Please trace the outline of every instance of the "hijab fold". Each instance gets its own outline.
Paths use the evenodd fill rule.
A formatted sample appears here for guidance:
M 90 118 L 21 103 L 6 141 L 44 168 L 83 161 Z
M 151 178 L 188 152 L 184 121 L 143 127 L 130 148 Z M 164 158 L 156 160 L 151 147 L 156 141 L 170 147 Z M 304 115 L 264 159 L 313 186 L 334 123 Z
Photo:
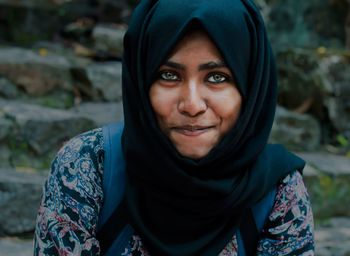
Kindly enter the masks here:
M 142 0 L 135 10 L 124 40 L 123 73 L 123 98 L 125 125 L 122 140 L 123 152 L 126 159 L 127 180 L 126 199 L 131 222 L 152 255 L 217 255 L 232 238 L 236 231 L 242 216 L 243 210 L 255 204 L 269 192 L 281 179 L 294 170 L 302 170 L 305 162 L 278 145 L 268 145 L 267 142 L 273 121 L 276 104 L 277 85 L 274 59 L 261 16 L 255 4 L 250 0 Z M 193 26 L 203 29 L 214 42 L 234 76 L 243 100 L 240 116 L 235 126 L 209 154 L 200 160 L 189 159 L 180 155 L 170 141 L 159 129 L 149 98 L 149 90 L 158 68 L 168 57 L 174 47 Z

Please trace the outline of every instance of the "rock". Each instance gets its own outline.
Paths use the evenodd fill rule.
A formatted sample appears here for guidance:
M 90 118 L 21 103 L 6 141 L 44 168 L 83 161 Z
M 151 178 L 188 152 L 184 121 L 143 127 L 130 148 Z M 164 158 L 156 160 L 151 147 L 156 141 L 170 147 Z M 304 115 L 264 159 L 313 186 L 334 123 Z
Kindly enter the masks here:
M 308 163 L 307 168 L 305 171 L 304 180 L 310 195 L 314 216 L 318 219 L 322 219 L 329 218 L 333 216 L 345 216 L 350 217 L 350 186 L 349 188 L 350 180 L 350 159 L 343 156 L 339 156 L 322 153 L 310 153 L 305 152 L 301 153 L 296 153 Z
M 70 64 L 63 56 L 47 55 L 42 56 L 38 53 L 33 51 L 19 48 L 2 48 L 0 51 L 0 75 L 6 78 L 16 85 L 21 87 L 30 95 L 36 96 L 45 94 L 56 89 L 60 89 L 68 92 L 72 92 L 72 78 L 70 74 Z
M 350 85 L 350 60 L 348 57 L 350 56 L 350 52 L 339 52 L 337 53 L 327 52 L 319 61 L 320 72 L 324 74 L 325 78 L 325 83 L 327 83 L 331 89 L 328 97 L 325 97 L 324 104 L 327 107 L 330 120 L 336 129 L 340 132 L 346 131 L 346 130 L 350 131 L 350 124 L 348 120 L 350 119 Z
M 10 148 L 6 145 L 4 145 L 0 144 L 0 166 L 3 167 L 8 168 L 12 167 L 11 160 L 11 156 L 12 154 Z
M 276 1 L 269 1 L 270 8 L 267 19 L 267 27 L 274 49 L 283 49 L 293 47 L 298 47 L 315 48 L 320 46 L 333 47 L 344 47 L 345 30 L 344 32 L 346 9 L 345 1 L 312 0 L 306 1 L 282 0 Z
M 131 14 L 131 10 L 130 7 L 134 6 L 136 1 L 134 0 L 121 0 L 117 1 L 113 0 L 101 0 L 99 1 L 100 13 L 100 20 L 104 22 L 116 22 L 120 23 L 122 22 L 126 23 L 128 19 Z
M 0 0 L 0 15 L 1 19 L 0 28 L 0 40 L 6 42 L 15 43 L 16 45 L 29 46 L 33 43 L 39 40 L 48 40 L 57 39 L 57 35 L 63 35 L 65 25 L 88 18 L 93 20 L 97 20 L 102 22 L 119 23 L 125 23 L 130 15 L 131 11 L 128 1 L 124 0 L 112 1 L 114 0 L 98 0 L 94 1 L 78 0 L 71 1 L 67 0 L 15 0 Z M 86 36 L 84 39 L 90 39 L 91 31 Z
M 119 62 L 110 62 L 106 63 L 100 63 L 102 64 L 97 63 L 87 66 L 86 71 L 86 75 L 89 82 L 90 80 L 91 89 L 90 93 L 93 100 L 119 101 L 120 101 L 122 97 L 122 64 Z
M 0 112 L 0 141 L 1 141 L 8 137 L 11 132 L 11 129 L 13 128 L 13 124 L 10 120 L 6 119 L 3 115 L 5 114 L 1 114 L 1 110 Z
M 350 124 L 348 121 L 350 117 L 350 91 L 349 87 L 350 81 L 349 52 L 345 51 L 337 51 L 324 48 L 319 48 L 316 50 L 296 49 L 279 52 L 277 56 L 279 79 L 279 91 L 278 100 L 279 104 L 291 110 L 302 113 L 309 113 L 318 119 L 321 124 L 323 139 L 327 142 L 332 135 L 330 134 L 332 130 L 342 133 L 350 130 Z
M 73 46 L 72 48 L 58 42 L 42 41 L 38 41 L 33 44 L 31 49 L 35 52 L 41 54 L 39 55 L 48 56 L 60 56 L 64 58 L 69 62 L 70 68 L 84 67 L 91 63 L 93 61 L 92 60 L 85 58 L 79 57 L 76 53 Z
M 322 256 L 328 256 L 337 255 L 346 256 L 350 255 L 350 218 L 343 218 L 337 217 L 339 218 L 332 218 L 328 220 L 323 223 L 316 225 L 315 240 L 316 246 L 316 250 L 315 255 Z
M 33 240 L 31 239 L 22 239 L 15 237 L 6 237 L 0 239 L 0 255 L 13 256 L 26 256 L 33 255 Z
M 346 49 L 350 50 L 350 0 L 347 0 L 348 9 L 347 14 L 346 20 L 345 23 L 345 36 L 346 38 L 345 43 Z
M 3 98 L 11 99 L 16 98 L 19 94 L 17 87 L 7 79 L 5 78 L 1 78 L 0 76 L 0 96 L 5 97 Z
M 66 111 L 47 108 L 11 101 L 0 101 L 0 110 L 5 113 L 8 118 L 12 119 L 15 124 L 16 129 L 13 130 L 10 140 L 13 140 L 12 144 L 18 144 L 13 150 L 20 148 L 31 151 L 38 155 L 45 154 L 53 150 L 56 151 L 62 144 L 66 140 L 82 132 L 95 127 L 95 124 L 91 121 L 79 115 Z
M 279 88 L 278 103 L 289 109 L 298 109 L 308 100 L 313 101 L 310 107 L 303 111 L 307 111 L 317 103 L 315 98 L 319 99 L 321 95 L 329 93 L 332 91 L 332 86 L 328 87 L 328 85 L 323 78 L 321 73 L 319 71 L 319 63 L 318 65 L 319 58 L 314 50 L 308 50 L 297 48 L 281 51 L 277 55 L 279 82 Z M 317 109 L 313 113 L 320 115 L 319 113 L 315 113 L 321 111 Z
M 66 21 L 69 16 L 72 20 L 83 17 L 93 17 L 97 20 L 106 23 L 125 23 L 131 11 L 129 2 L 133 0 L 117 0 L 119 1 L 111 0 L 96 0 L 92 1 L 80 0 L 68 1 L 66 0 L 62 5 L 60 9 L 65 11 Z
M 109 123 L 117 122 L 123 120 L 123 107 L 121 102 L 117 103 L 95 103 L 91 102 L 89 103 L 83 103 L 70 110 L 73 112 L 79 114 L 79 115 L 92 120 L 96 123 L 97 126 L 101 127 Z
M 272 143 L 280 143 L 284 145 L 288 148 L 292 150 L 312 150 L 316 149 L 320 144 L 320 136 L 321 134 L 319 125 L 317 121 L 312 116 L 308 115 L 295 113 L 288 111 L 282 107 L 278 107 L 276 113 L 275 119 L 269 140 Z
M 34 230 L 37 211 L 39 206 L 42 191 L 42 187 L 45 181 L 45 177 L 34 174 L 21 173 L 7 170 L 0 170 L 0 203 L 1 209 L 0 222 L 0 236 L 9 235 L 14 235 L 32 231 Z
M 76 100 L 75 96 L 69 93 L 63 92 L 65 91 L 56 90 L 51 92 L 51 93 L 47 95 L 37 96 L 35 97 L 26 95 L 19 98 L 17 99 L 22 101 L 20 102 L 26 103 L 57 109 L 66 109 L 70 108 L 75 105 L 74 104 Z
M 11 167 L 11 151 L 9 145 L 5 144 L 7 139 L 10 135 L 13 128 L 13 123 L 5 117 L 4 118 L 4 114 L 0 112 L 0 166 L 3 167 Z
M 19 130 L 18 132 L 31 148 L 35 150 L 39 154 L 45 153 L 57 145 L 58 142 L 69 138 L 73 135 L 93 127 L 95 125 L 85 118 L 77 116 L 65 111 L 50 109 L 32 105 L 9 102 L 0 102 L 0 107 L 6 114 L 10 118 L 14 120 Z
M 23 45 L 28 46 L 32 43 L 38 40 L 48 40 L 53 38 L 53 36 L 59 29 L 62 25 L 62 15 L 59 15 L 58 1 L 50 0 L 51 1 L 40 0 L 42 1 L 34 0 L 23 0 L 19 1 L 7 0 L 0 0 L 0 15 L 1 19 L 0 28 L 0 38 L 5 41 L 13 43 L 17 45 Z
M 317 169 L 331 176 L 344 175 L 350 175 L 350 158 L 345 157 L 343 156 L 333 155 L 325 153 L 305 152 L 301 153 L 299 153 L 300 156 L 306 160 L 309 164 L 313 166 Z
M 21 0 L 17 1 L 9 0 L 0 0 L 0 5 L 5 6 L 18 6 L 28 8 L 33 8 L 48 9 L 57 7 L 60 4 L 64 2 L 64 0 Z
M 95 49 L 99 51 L 108 52 L 116 56 L 122 57 L 123 47 L 123 40 L 126 29 L 118 28 L 114 26 L 101 25 L 97 25 L 93 30 L 92 36 L 95 44 Z

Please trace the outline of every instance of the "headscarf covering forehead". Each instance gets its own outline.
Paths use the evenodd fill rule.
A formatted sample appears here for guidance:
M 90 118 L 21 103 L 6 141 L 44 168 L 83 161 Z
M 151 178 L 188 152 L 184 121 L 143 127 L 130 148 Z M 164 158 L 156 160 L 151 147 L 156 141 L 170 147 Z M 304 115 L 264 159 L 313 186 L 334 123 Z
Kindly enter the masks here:
M 158 68 L 165 60 L 169 55 L 176 44 L 184 35 L 189 27 L 195 23 L 205 30 L 219 49 L 223 57 L 233 73 L 240 91 L 245 97 L 247 89 L 249 64 L 251 57 L 251 48 L 250 43 L 252 40 L 246 20 L 249 15 L 245 7 L 240 1 L 210 0 L 182 0 L 183 4 L 179 5 L 178 0 L 160 0 L 154 8 L 151 19 L 146 29 L 144 46 L 147 45 L 147 48 L 143 48 L 146 53 L 158 53 L 156 54 L 147 54 L 146 73 L 146 80 L 149 87 Z M 230 25 L 226 26 L 229 19 Z M 221 7 L 225 4 L 225 8 Z

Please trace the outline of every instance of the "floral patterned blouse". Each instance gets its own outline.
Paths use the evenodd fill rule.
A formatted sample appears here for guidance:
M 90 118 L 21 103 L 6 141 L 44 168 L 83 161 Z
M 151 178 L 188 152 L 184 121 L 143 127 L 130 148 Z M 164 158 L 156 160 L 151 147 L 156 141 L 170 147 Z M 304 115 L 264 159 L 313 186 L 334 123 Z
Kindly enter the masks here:
M 97 226 L 99 213 L 103 203 L 102 183 L 104 154 L 102 129 L 100 128 L 82 134 L 70 140 L 58 153 L 52 164 L 51 172 L 45 185 L 41 203 L 38 213 L 34 242 L 34 255 L 60 255 L 64 256 L 73 255 L 100 255 L 99 242 L 96 238 Z M 287 176 L 279 183 L 273 208 L 263 228 L 257 251 L 258 255 L 301 255 L 308 256 L 314 254 L 313 218 L 308 195 L 300 174 L 296 171 Z M 145 256 L 149 255 L 139 236 L 133 235 L 122 255 L 129 256 Z M 235 235 L 219 255 L 224 256 L 237 256 L 238 244 Z

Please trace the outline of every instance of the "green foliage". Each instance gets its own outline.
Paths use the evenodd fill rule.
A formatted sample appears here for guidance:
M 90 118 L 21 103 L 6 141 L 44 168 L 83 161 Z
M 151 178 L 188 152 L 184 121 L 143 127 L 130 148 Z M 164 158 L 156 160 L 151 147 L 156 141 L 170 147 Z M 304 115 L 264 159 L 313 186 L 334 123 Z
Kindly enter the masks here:
M 324 174 L 320 174 L 316 177 L 311 178 L 309 177 L 304 177 L 310 196 L 311 201 L 315 218 L 320 220 L 328 218 L 334 216 L 350 216 L 350 178 L 346 176 L 341 175 L 335 176 L 331 176 Z
M 338 134 L 336 138 L 337 142 L 341 145 L 339 146 L 345 147 L 349 146 L 349 141 L 344 135 L 340 134 Z
M 58 10 L 57 14 L 62 17 L 66 16 L 67 15 L 67 11 L 66 8 L 62 7 L 61 6 Z
M 63 109 L 67 109 L 73 107 L 74 103 L 74 99 L 73 95 L 70 95 L 66 94 L 64 95 L 59 95 L 61 96 L 56 95 L 50 96 L 51 95 L 45 96 L 43 96 L 36 99 L 33 100 L 40 105 L 47 107 L 54 108 Z
M 48 39 L 46 38 L 42 38 L 41 36 L 29 33 L 26 33 L 22 31 L 13 31 L 12 37 L 13 35 L 13 40 L 21 45 L 26 46 L 28 46 L 32 44 L 37 41 L 45 39 Z
M 40 156 L 34 153 L 29 144 L 24 139 L 17 136 L 11 135 L 5 142 L 8 146 L 11 152 L 11 157 L 10 164 L 16 169 L 24 170 L 28 170 L 28 169 L 37 171 L 46 170 L 50 169 L 51 162 L 55 154 L 56 153 L 52 151 Z
M 30 147 L 28 143 L 22 140 L 21 140 L 13 135 L 12 135 L 7 138 L 6 143 L 10 149 L 12 153 L 16 154 L 26 154 L 30 152 Z

